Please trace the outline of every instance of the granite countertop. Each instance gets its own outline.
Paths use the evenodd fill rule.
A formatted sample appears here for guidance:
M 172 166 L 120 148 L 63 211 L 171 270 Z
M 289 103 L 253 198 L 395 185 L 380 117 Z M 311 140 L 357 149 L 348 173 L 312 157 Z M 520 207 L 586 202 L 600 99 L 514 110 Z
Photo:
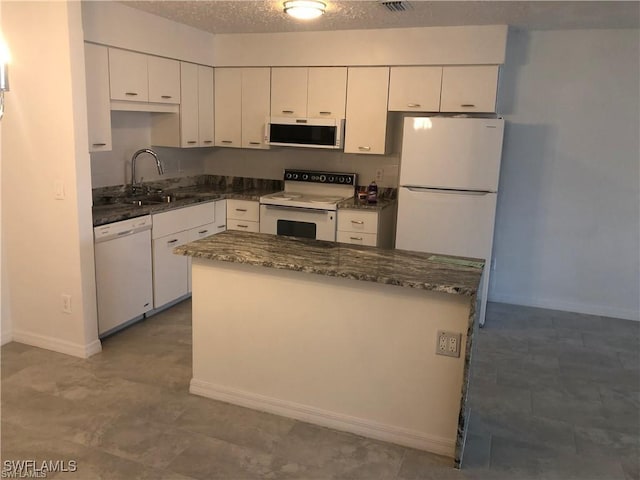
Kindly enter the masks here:
M 216 185 L 198 185 L 168 190 L 164 190 L 163 194 L 172 194 L 186 197 L 167 203 L 139 206 L 121 203 L 109 203 L 101 205 L 94 205 L 92 210 L 94 227 L 114 222 L 149 214 L 155 214 L 199 203 L 221 199 L 236 199 L 258 201 L 261 196 L 278 191 L 277 189 L 261 188 L 238 189 L 237 187 L 220 187 Z
M 357 246 L 339 243 L 257 233 L 227 231 L 175 248 L 173 253 L 200 258 L 262 266 L 272 268 L 299 271 L 321 275 L 367 281 L 467 296 L 475 296 L 481 279 L 483 260 L 469 259 L 475 266 L 459 265 L 466 262 L 460 257 L 450 257 L 425 253 Z
M 366 201 L 367 200 L 361 201 L 355 196 L 354 197 L 346 199 L 339 203 L 337 206 L 338 209 L 355 209 L 372 210 L 379 211 L 395 203 L 396 199 L 381 198 L 376 201 L 378 202 L 371 204 Z

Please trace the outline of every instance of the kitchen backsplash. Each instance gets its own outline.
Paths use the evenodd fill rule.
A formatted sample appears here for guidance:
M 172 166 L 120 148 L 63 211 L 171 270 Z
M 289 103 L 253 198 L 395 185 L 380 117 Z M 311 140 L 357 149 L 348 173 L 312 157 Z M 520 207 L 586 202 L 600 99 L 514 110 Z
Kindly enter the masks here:
M 205 174 L 239 178 L 257 178 L 281 180 L 285 168 L 358 173 L 358 183 L 365 186 L 378 177 L 377 172 L 382 171 L 382 179 L 376 180 L 380 187 L 397 187 L 399 166 L 399 154 L 385 155 L 360 155 L 319 149 L 284 147 L 275 147 L 268 150 L 225 148 L 192 148 L 186 149 L 158 147 L 152 147 L 163 163 L 166 173 L 160 177 L 151 158 L 143 155 L 138 158 L 136 168 L 138 182 L 149 182 L 184 177 L 191 177 Z M 130 183 L 130 163 L 133 153 L 139 149 L 150 146 L 151 113 L 112 111 L 112 152 L 91 153 L 92 185 L 93 189 Z

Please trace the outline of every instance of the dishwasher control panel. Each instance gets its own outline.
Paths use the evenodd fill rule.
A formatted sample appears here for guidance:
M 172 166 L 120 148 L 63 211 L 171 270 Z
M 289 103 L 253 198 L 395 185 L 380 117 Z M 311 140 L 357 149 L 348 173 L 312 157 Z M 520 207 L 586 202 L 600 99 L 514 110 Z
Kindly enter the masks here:
M 134 233 L 145 230 L 150 229 L 152 225 L 152 220 L 150 215 L 143 216 L 95 227 L 94 228 L 94 236 L 95 242 L 105 241 L 109 239 Z

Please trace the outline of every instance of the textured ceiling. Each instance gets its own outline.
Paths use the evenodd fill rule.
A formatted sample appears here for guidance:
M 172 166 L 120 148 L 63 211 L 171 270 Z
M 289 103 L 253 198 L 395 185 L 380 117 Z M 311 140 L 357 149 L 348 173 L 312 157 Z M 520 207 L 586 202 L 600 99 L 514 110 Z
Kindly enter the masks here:
M 411 27 L 433 26 L 488 25 L 506 24 L 515 27 L 531 29 L 618 28 L 638 28 L 640 24 L 640 2 L 632 1 L 426 1 L 413 0 L 408 3 L 407 11 L 391 12 L 378 1 L 364 1 L 326 0 L 327 10 L 323 17 L 310 21 L 295 21 L 283 13 L 283 0 L 266 1 L 262 0 L 213 1 L 199 0 L 183 1 L 163 0 L 121 1 L 126 5 L 213 33 L 251 33 Z

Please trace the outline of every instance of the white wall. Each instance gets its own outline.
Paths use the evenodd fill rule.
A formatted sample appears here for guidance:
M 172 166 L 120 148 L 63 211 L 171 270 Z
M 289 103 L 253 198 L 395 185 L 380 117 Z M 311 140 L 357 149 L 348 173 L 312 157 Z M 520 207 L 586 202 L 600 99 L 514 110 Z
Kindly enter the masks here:
M 216 34 L 214 45 L 215 53 L 215 66 L 277 66 L 390 65 L 503 64 L 507 31 L 507 26 L 466 26 L 462 27 L 431 27 L 396 29 L 382 29 L 262 34 Z
M 91 153 L 91 176 L 93 188 L 115 185 L 122 185 L 130 182 L 131 170 L 131 158 L 134 152 L 141 148 L 151 148 L 150 138 L 151 118 L 152 114 L 143 112 L 128 112 L 112 111 L 112 151 Z M 158 174 L 155 163 L 151 157 L 141 156 L 136 163 L 136 181 L 152 181 L 158 179 L 196 175 L 204 173 L 204 157 L 206 153 L 203 149 L 181 149 L 152 147 L 163 163 L 165 173 L 161 178 Z
M 639 84 L 640 39 L 638 30 L 573 30 L 553 31 L 511 32 L 499 91 L 501 108 L 507 121 L 498 202 L 494 251 L 496 262 L 489 298 L 493 300 L 634 319 L 639 317 L 640 235 L 639 136 L 640 129 Z
M 213 46 L 214 36 L 209 33 L 181 24 L 111 1 L 83 1 L 82 6 L 82 12 L 85 40 L 102 44 L 208 65 L 214 65 L 214 50 Z
M 347 154 L 316 149 L 282 147 L 268 150 L 259 150 L 224 148 L 215 149 L 206 157 L 205 170 L 208 174 L 252 177 L 282 180 L 284 168 L 290 168 L 357 173 L 359 185 L 367 185 L 376 178 L 376 171 L 381 168 L 384 172 L 383 181 L 378 182 L 379 186 L 386 187 L 397 187 L 399 163 L 399 154 L 381 155 L 365 155 Z
M 91 201 L 90 166 L 87 150 L 86 103 L 83 44 L 80 4 L 76 2 L 3 2 L 2 29 L 12 52 L 10 101 L 2 124 L 2 188 L 3 262 L 7 272 L 2 287 L 9 302 L 14 340 L 78 356 L 87 356 L 100 350 L 97 332 Z M 72 314 L 62 313 L 62 293 L 72 296 Z M 54 181 L 64 183 L 65 200 L 54 200 Z

